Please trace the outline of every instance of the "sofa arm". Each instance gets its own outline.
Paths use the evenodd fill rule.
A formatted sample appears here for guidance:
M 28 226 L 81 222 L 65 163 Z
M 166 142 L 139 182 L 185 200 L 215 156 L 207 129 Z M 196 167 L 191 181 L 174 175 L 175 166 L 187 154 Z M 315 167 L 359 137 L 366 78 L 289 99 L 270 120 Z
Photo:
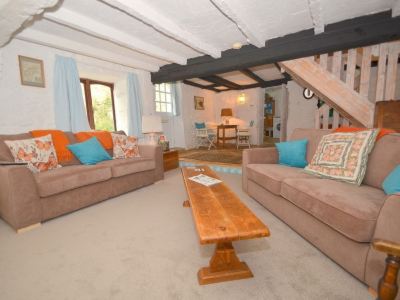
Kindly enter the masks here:
M 274 147 L 267 148 L 260 148 L 246 149 L 243 151 L 242 164 L 242 187 L 244 191 L 247 191 L 247 173 L 246 168 L 248 164 L 274 164 L 278 163 L 279 157 L 277 149 Z
M 158 181 L 164 179 L 163 155 L 163 152 L 161 146 L 157 145 L 139 145 L 139 152 L 142 157 L 154 159 L 155 161 L 156 166 L 155 171 L 155 181 Z
M 33 173 L 26 166 L 0 166 L 0 216 L 16 230 L 41 222 L 42 218 L 42 210 L 39 196 Z
M 394 195 L 387 197 L 378 217 L 375 230 L 373 237 L 373 240 L 385 240 L 399 244 L 400 244 L 400 195 Z M 368 256 L 365 275 L 367 284 L 375 289 L 377 289 L 378 282 L 384 273 L 386 254 L 376 251 L 371 245 Z
M 393 242 L 400 243 L 400 195 L 391 195 L 386 199 L 378 217 L 374 234 L 373 239 L 388 240 Z

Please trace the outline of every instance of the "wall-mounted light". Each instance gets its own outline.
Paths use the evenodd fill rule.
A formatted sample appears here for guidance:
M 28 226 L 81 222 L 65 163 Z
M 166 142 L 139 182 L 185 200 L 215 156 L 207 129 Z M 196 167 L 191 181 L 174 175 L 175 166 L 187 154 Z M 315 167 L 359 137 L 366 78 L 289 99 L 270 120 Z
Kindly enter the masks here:
M 243 93 L 240 93 L 237 99 L 237 103 L 240 105 L 241 105 L 245 104 L 246 100 L 246 96 L 245 93 L 241 92 Z

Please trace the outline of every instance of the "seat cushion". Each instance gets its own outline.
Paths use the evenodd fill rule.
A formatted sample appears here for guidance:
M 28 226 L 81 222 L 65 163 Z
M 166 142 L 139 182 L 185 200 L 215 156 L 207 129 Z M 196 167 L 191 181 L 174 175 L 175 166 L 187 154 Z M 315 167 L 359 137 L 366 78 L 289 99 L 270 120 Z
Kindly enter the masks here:
M 34 174 L 38 189 L 39 195 L 42 197 L 46 197 L 95 183 L 105 181 L 111 178 L 111 170 L 108 166 L 95 165 L 91 166 L 83 165 L 75 165 L 71 166 L 68 166 L 46 172 Z
M 281 191 L 281 195 L 292 203 L 306 211 L 321 221 L 349 238 L 359 242 L 370 242 L 372 237 L 379 212 L 385 200 L 386 196 L 382 190 L 365 185 L 359 186 L 348 183 L 327 179 L 308 179 L 290 178 L 283 181 Z
M 155 169 L 155 162 L 152 158 L 134 157 L 136 158 L 120 159 L 114 159 L 109 161 L 105 161 L 99 164 L 100 165 L 110 167 L 112 173 L 112 177 L 120 177 L 131 174 Z
M 316 178 L 311 175 L 309 175 L 303 172 L 302 173 L 303 169 L 291 167 L 283 165 L 275 164 L 248 164 L 246 170 L 247 170 L 248 178 L 268 190 L 272 193 L 279 196 L 281 192 L 281 183 L 284 179 L 289 178 Z

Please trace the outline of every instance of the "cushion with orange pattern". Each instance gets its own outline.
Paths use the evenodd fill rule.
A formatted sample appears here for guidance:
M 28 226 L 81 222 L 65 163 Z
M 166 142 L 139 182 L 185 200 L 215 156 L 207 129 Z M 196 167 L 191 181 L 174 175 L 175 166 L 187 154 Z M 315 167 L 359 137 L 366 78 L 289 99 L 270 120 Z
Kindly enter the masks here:
M 72 153 L 67 147 L 70 143 L 70 142 L 67 136 L 63 131 L 59 130 L 33 130 L 29 132 L 31 133 L 31 135 L 36 138 L 39 137 L 45 136 L 50 134 L 52 138 L 53 143 L 57 156 L 58 161 L 62 163 L 63 162 L 71 161 L 73 159 L 73 155 Z

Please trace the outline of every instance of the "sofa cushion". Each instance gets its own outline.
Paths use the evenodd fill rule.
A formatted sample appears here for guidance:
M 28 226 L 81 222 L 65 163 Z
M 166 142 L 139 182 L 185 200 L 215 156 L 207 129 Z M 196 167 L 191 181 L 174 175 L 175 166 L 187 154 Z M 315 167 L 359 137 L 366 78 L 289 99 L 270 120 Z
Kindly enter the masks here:
M 321 221 L 349 238 L 359 242 L 370 242 L 372 237 L 380 209 L 384 203 L 386 196 L 383 191 L 366 185 L 360 186 L 328 179 L 310 179 L 291 178 L 283 180 L 281 191 L 282 196 L 300 208 L 306 211 Z
M 9 148 L 5 143 L 4 141 L 7 140 L 11 141 L 16 140 L 32 139 L 32 135 L 29 133 L 23 133 L 21 134 L 20 134 L 0 135 L 0 161 L 8 161 L 13 162 L 14 158 Z
M 333 131 L 330 129 L 323 129 L 319 130 L 315 129 L 311 129 L 303 128 L 305 129 L 298 128 L 294 129 L 293 133 L 291 135 L 289 140 L 295 140 L 306 139 L 308 140 L 307 149 L 307 156 L 306 158 L 308 163 L 310 163 L 313 157 L 321 139 L 324 135 L 331 133 Z
M 154 159 L 139 157 L 123 159 L 114 159 L 109 161 L 105 161 L 99 164 L 100 165 L 110 167 L 112 172 L 112 177 L 120 177 L 131 174 L 155 169 L 155 163 Z
M 384 180 L 395 167 L 400 164 L 400 134 L 390 134 L 384 136 L 376 142 L 374 147 L 369 156 L 366 173 L 364 179 L 363 183 L 377 188 L 381 188 Z
M 46 197 L 84 186 L 99 182 L 105 181 L 111 178 L 111 169 L 106 166 L 96 165 L 92 166 L 82 165 L 75 165 L 73 166 L 68 166 L 46 172 L 34 174 L 38 189 L 39 195 L 42 197 Z
M 275 164 L 248 164 L 246 169 L 248 178 L 268 190 L 272 193 L 276 195 L 280 195 L 281 191 L 281 183 L 284 179 L 289 178 L 316 178 L 311 175 L 305 174 L 302 169 L 283 165 Z

